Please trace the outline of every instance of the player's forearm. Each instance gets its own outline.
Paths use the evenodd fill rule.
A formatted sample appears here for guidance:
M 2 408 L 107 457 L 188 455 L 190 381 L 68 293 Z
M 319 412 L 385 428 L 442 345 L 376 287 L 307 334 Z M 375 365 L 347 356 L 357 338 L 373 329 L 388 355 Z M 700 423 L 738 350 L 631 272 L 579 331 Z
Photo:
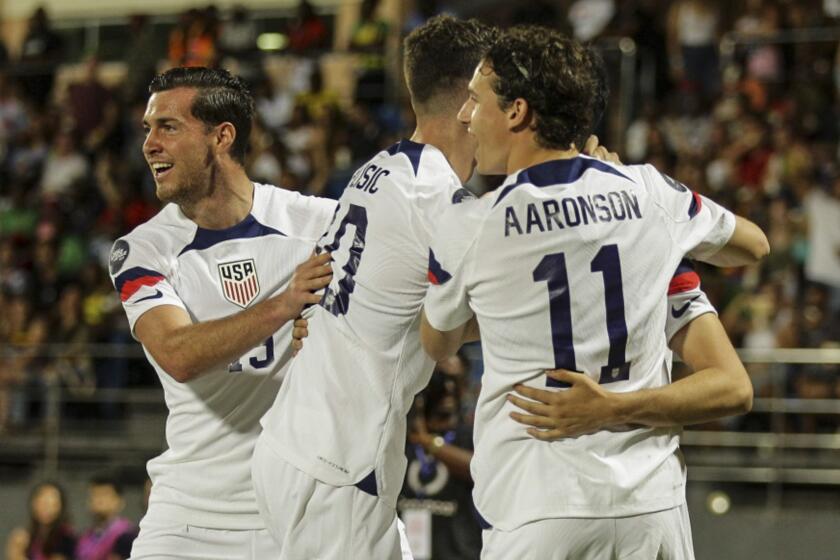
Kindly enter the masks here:
M 231 363 L 264 341 L 293 317 L 288 317 L 277 298 L 271 298 L 237 314 L 221 319 L 191 324 L 174 330 L 167 336 L 160 359 L 155 356 L 161 367 L 175 379 L 180 382 L 192 380 L 219 366 Z
M 426 452 L 445 465 L 452 475 L 472 483 L 472 476 L 470 473 L 470 464 L 473 454 L 470 450 L 445 442 L 441 436 L 429 433 L 425 433 L 417 436 L 416 442 L 423 446 Z
M 716 266 L 726 267 L 743 266 L 757 263 L 769 254 L 770 248 L 768 240 L 765 234 L 757 225 L 742 217 L 736 215 L 736 225 L 732 236 L 725 246 L 713 255 L 702 257 L 703 261 Z
M 718 368 L 708 368 L 696 372 L 683 379 L 659 388 L 614 394 L 614 412 L 615 424 L 639 424 L 652 427 L 667 427 L 688 425 L 710 421 L 728 416 L 743 414 L 751 410 L 753 393 L 748 377 L 733 376 L 732 372 Z
M 454 476 L 466 481 L 472 481 L 470 469 L 470 462 L 472 458 L 472 452 L 454 445 L 449 444 L 445 444 L 434 453 L 435 457 L 441 462 L 445 464 L 452 474 Z
M 462 336 L 462 344 L 467 344 L 465 343 L 480 341 L 480 330 L 476 316 L 473 316 L 467 323 L 464 328 Z

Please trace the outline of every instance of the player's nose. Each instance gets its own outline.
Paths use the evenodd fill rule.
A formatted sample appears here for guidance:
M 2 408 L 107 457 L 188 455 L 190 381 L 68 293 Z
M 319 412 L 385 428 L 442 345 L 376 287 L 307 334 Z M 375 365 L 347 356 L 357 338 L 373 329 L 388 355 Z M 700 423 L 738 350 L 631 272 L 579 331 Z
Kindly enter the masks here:
M 147 158 L 151 155 L 158 154 L 161 150 L 161 146 L 158 140 L 156 133 L 152 129 L 147 135 L 144 141 L 142 148 L 144 154 Z
M 471 100 L 468 99 L 462 106 L 459 111 L 457 117 L 459 121 L 465 124 L 469 124 L 472 110 L 471 104 Z

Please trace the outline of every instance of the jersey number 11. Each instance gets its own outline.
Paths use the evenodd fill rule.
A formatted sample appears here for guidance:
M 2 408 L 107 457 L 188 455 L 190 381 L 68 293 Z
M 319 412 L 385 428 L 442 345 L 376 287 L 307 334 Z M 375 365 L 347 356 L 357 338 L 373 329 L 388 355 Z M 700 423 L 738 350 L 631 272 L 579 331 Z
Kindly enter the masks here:
M 603 275 L 605 298 L 607 330 L 610 344 L 607 364 L 601 367 L 599 380 L 600 384 L 629 380 L 631 364 L 625 358 L 628 334 L 624 312 L 624 301 L 620 262 L 617 244 L 602 246 L 591 263 L 591 273 L 599 272 Z M 549 294 L 549 307 L 555 368 L 577 371 L 577 367 L 573 342 L 570 290 L 566 266 L 565 254 L 561 252 L 547 255 L 543 258 L 533 272 L 534 282 L 547 282 Z M 570 385 L 548 377 L 545 384 L 550 387 L 567 387 Z

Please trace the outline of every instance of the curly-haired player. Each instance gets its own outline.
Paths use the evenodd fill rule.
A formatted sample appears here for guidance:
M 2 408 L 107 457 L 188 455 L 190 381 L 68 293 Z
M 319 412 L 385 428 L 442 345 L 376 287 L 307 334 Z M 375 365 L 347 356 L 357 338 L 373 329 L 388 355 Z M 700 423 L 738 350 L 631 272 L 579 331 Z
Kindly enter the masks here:
M 693 558 L 684 497 L 684 465 L 678 452 L 679 424 L 629 416 L 622 426 L 609 417 L 551 442 L 527 436 L 520 420 L 527 400 L 514 397 L 517 387 L 541 391 L 519 393 L 530 398 L 563 388 L 568 396 L 620 392 L 644 400 L 647 390 L 669 384 L 670 355 L 666 346 L 666 300 L 673 272 L 685 254 L 719 264 L 747 264 L 767 254 L 767 242 L 761 230 L 649 166 L 625 166 L 601 162 L 578 153 L 604 100 L 600 61 L 592 50 L 556 32 L 538 27 L 514 28 L 499 39 L 477 67 L 469 87 L 469 98 L 458 115 L 477 141 L 477 171 L 508 176 L 494 193 L 446 212 L 431 247 L 431 279 L 421 330 L 424 345 L 435 359 L 442 359 L 460 346 L 464 330 L 477 317 L 486 367 L 475 418 L 475 452 L 472 465 L 475 505 L 487 523 L 482 559 L 550 560 L 616 558 Z M 724 399 L 731 412 L 742 411 L 752 397 L 748 386 L 736 399 Z M 742 365 L 732 350 L 721 363 L 745 379 Z M 678 315 L 690 309 L 692 299 L 678 305 Z M 537 416 L 546 408 L 525 409 Z M 545 376 L 553 368 L 567 371 Z

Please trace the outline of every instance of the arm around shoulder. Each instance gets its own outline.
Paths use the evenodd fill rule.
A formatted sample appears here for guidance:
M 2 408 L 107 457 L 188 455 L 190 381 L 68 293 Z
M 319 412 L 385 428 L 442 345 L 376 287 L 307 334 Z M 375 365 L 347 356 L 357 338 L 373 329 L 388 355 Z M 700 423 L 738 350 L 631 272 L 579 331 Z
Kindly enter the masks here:
M 654 427 L 695 424 L 749 412 L 752 408 L 753 390 L 749 376 L 716 315 L 709 312 L 693 320 L 676 334 L 671 341 L 671 346 L 693 372 L 686 377 L 663 387 L 618 395 L 619 416 L 624 422 L 642 424 Z
M 726 245 L 713 255 L 703 258 L 704 261 L 716 266 L 730 267 L 751 265 L 757 263 L 768 255 L 770 251 L 769 241 L 763 231 L 754 223 L 740 216 L 735 216 L 735 227 L 732 235 Z

